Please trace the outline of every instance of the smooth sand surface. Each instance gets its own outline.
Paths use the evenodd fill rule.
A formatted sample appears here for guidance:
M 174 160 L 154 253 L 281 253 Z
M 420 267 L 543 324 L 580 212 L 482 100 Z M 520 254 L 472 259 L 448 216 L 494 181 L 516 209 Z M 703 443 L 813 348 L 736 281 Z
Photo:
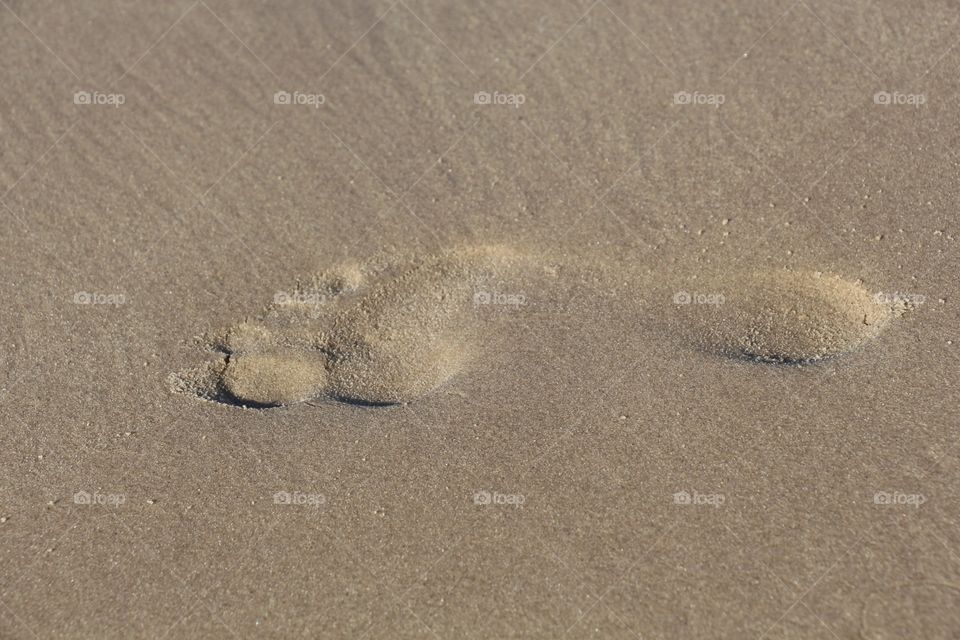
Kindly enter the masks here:
M 958 231 L 960 8 L 946 1 L 627 2 L 622 0 L 234 2 L 0 2 L 0 274 L 0 638 L 708 638 L 943 639 L 960 637 Z

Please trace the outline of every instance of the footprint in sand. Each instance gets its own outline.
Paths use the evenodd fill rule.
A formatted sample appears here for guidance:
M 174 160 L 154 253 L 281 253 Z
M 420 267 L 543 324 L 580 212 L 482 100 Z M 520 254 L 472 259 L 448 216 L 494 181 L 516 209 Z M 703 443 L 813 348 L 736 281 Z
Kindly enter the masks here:
M 671 331 L 699 350 L 718 355 L 758 362 L 785 364 L 807 364 L 842 355 L 855 350 L 877 336 L 897 312 L 893 305 L 882 304 L 861 285 L 833 275 L 801 271 L 773 271 L 697 281 L 698 293 L 676 292 L 664 313 Z
M 433 390 L 463 368 L 490 327 L 478 321 L 475 296 L 505 283 L 532 282 L 538 270 L 534 260 L 501 247 L 476 247 L 378 264 L 344 267 L 319 275 L 290 294 L 281 294 L 262 316 L 205 337 L 201 343 L 217 357 L 203 366 L 170 376 L 172 389 L 215 401 L 249 407 L 274 407 L 320 398 L 370 405 L 387 405 L 411 401 Z M 823 273 L 786 270 L 697 279 L 698 293 L 679 292 L 659 297 L 664 302 L 649 319 L 694 348 L 717 355 L 761 363 L 808 364 L 852 352 L 877 336 L 903 308 L 880 301 L 859 284 Z
M 254 321 L 244 322 L 202 339 L 203 346 L 218 355 L 213 362 L 170 376 L 172 389 L 210 400 L 250 407 L 276 407 L 319 397 L 366 405 L 384 405 L 408 402 L 438 387 L 462 368 L 476 346 L 479 328 L 474 302 L 475 292 L 489 290 L 504 282 L 514 281 L 532 263 L 523 257 L 503 247 L 480 247 L 450 251 L 391 264 L 345 267 L 318 276 L 291 294 L 278 294 L 273 305 Z

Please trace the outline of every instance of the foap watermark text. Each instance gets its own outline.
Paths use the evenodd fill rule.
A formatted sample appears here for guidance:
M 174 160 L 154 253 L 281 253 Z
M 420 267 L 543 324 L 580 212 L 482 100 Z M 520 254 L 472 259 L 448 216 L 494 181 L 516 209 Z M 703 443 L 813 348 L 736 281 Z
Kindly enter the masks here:
M 521 306 L 526 304 L 526 296 L 522 293 L 507 293 L 492 291 L 484 291 L 476 291 L 473 296 L 473 302 L 474 306 L 498 305 L 507 306 Z
M 928 500 L 923 494 L 913 494 L 896 491 L 890 492 L 880 491 L 874 494 L 873 500 L 874 504 L 883 505 L 909 506 L 917 508 Z
M 673 503 L 679 505 L 706 505 L 718 508 L 725 503 L 726 499 L 723 494 L 703 494 L 696 491 L 690 492 L 682 490 L 673 494 Z
M 673 105 L 696 105 L 711 106 L 718 109 L 725 102 L 725 94 L 720 94 L 702 93 L 698 91 L 691 92 L 685 91 L 679 91 L 673 95 Z
M 480 490 L 474 494 L 473 499 L 474 504 L 480 506 L 498 505 L 501 506 L 513 506 L 518 508 L 525 503 L 525 496 L 521 494 L 507 494 L 494 491 Z
M 120 506 L 126 502 L 126 496 L 122 494 L 103 494 L 95 491 L 91 493 L 84 490 L 80 490 L 74 494 L 73 499 L 74 504 L 81 505 Z
M 874 94 L 873 100 L 876 105 L 885 106 L 910 106 L 917 108 L 927 103 L 927 99 L 926 94 L 917 94 L 903 93 L 896 91 L 892 92 L 880 91 Z
M 74 93 L 73 98 L 74 105 L 91 106 L 111 106 L 117 109 L 126 102 L 126 98 L 124 94 L 110 93 L 103 93 L 96 91 L 88 91 L 82 90 Z
M 686 291 L 677 291 L 672 298 L 674 304 L 680 305 L 699 304 L 703 304 L 720 305 L 724 303 L 725 299 L 722 293 L 699 293 L 695 292 L 691 293 Z
M 473 103 L 480 105 L 499 105 L 512 106 L 517 109 L 526 102 L 525 94 L 503 93 L 497 91 L 491 92 L 481 91 L 474 94 Z
M 279 491 L 273 494 L 273 503 L 280 505 L 305 506 L 318 507 L 326 503 L 326 498 L 324 494 L 318 493 L 309 493 L 297 491 L 290 492 L 286 491 Z
M 317 109 L 325 103 L 326 99 L 324 95 L 319 93 L 309 93 L 298 91 L 289 92 L 280 90 L 274 93 L 273 98 L 274 105 L 290 105 L 309 106 Z
M 107 305 L 118 306 L 126 303 L 126 296 L 122 293 L 117 293 L 107 294 L 81 291 L 74 294 L 73 299 L 74 303 L 80 305 Z

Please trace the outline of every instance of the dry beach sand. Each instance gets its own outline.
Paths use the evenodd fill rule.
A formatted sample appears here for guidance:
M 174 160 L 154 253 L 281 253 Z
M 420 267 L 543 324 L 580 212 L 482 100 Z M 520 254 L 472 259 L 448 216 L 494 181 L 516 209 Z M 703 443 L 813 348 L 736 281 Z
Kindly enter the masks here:
M 0 0 L 0 262 L 0 638 L 707 638 L 960 639 L 958 224 L 960 6 L 946 0 L 732 0 L 728 2 L 591 0 L 168 2 Z

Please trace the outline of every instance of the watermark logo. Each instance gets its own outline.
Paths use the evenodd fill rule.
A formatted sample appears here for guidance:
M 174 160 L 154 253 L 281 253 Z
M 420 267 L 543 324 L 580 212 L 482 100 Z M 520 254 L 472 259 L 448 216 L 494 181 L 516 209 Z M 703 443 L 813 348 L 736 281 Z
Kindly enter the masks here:
M 703 304 L 720 305 L 725 301 L 723 294 L 717 293 L 692 293 L 685 291 L 678 291 L 673 295 L 672 300 L 675 305 Z
M 494 491 L 480 490 L 473 495 L 473 503 L 478 506 L 501 505 L 511 505 L 518 508 L 525 503 L 525 496 L 521 494 L 505 494 Z
M 877 292 L 873 298 L 875 303 L 879 305 L 896 306 L 903 306 L 913 308 L 921 305 L 927 300 L 924 295 L 918 294 L 895 292 L 890 293 L 882 292 Z
M 473 302 L 474 306 L 496 305 L 511 306 L 521 306 L 526 304 L 526 296 L 521 293 L 513 293 L 491 292 L 485 291 L 477 291 L 473 296 Z
M 873 99 L 874 103 L 881 106 L 912 106 L 917 108 L 927 103 L 927 99 L 926 94 L 912 94 L 897 92 L 880 91 L 874 94 Z
M 79 90 L 73 96 L 73 103 L 76 105 L 90 106 L 88 105 L 107 106 L 112 106 L 117 109 L 127 101 L 124 94 L 94 92 Z
M 273 98 L 274 104 L 281 105 L 290 105 L 311 106 L 317 109 L 326 102 L 325 95 L 318 93 L 307 93 L 298 91 L 290 92 L 280 90 L 274 93 Z
M 691 92 L 683 91 L 679 91 L 673 95 L 673 105 L 703 105 L 712 106 L 718 108 L 725 103 L 725 94 L 714 94 L 702 93 L 698 91 Z
M 126 303 L 126 295 L 121 293 L 111 294 L 106 294 L 80 291 L 74 294 L 73 299 L 74 304 L 83 305 L 107 305 L 118 306 Z
M 724 494 L 701 494 L 694 490 L 692 493 L 682 490 L 673 494 L 673 503 L 679 505 L 708 505 L 717 508 L 726 502 Z
M 895 505 L 912 506 L 917 509 L 928 500 L 923 494 L 912 494 L 902 493 L 898 491 L 890 492 L 881 491 L 874 494 L 873 500 L 874 504 L 881 505 Z
M 81 505 L 85 505 L 118 506 L 124 504 L 126 500 L 126 496 L 122 494 L 103 494 L 96 492 L 91 493 L 81 490 L 74 494 L 73 499 L 74 504 Z
M 498 91 L 491 93 L 485 91 L 481 91 L 474 94 L 473 100 L 475 104 L 482 105 L 506 105 L 518 108 L 525 103 L 526 99 L 525 94 L 502 93 Z
M 289 306 L 305 308 L 308 316 L 312 319 L 317 320 L 323 313 L 322 306 L 326 304 L 328 298 L 325 294 L 312 292 L 308 293 L 299 291 L 295 292 L 281 292 L 275 292 L 273 300 L 275 305 L 282 306 Z
M 315 493 L 305 493 L 297 491 L 291 492 L 283 491 L 279 491 L 273 494 L 273 503 L 280 505 L 309 506 L 318 507 L 326 503 L 326 499 L 323 494 Z

